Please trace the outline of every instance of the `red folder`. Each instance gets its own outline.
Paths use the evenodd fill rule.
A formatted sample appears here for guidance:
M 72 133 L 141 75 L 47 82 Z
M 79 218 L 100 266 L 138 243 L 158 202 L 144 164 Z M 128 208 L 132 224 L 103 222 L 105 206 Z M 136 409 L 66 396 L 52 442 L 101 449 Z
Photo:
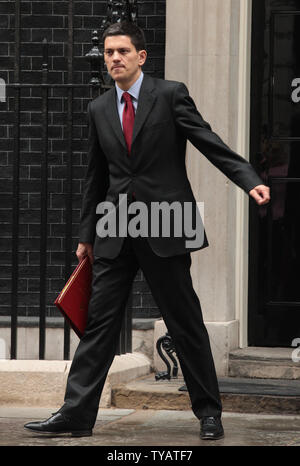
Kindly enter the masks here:
M 57 298 L 54 303 L 68 321 L 71 327 L 80 338 L 83 335 L 87 320 L 88 306 L 91 294 L 92 272 L 92 267 L 89 258 L 85 257 L 77 266 Z

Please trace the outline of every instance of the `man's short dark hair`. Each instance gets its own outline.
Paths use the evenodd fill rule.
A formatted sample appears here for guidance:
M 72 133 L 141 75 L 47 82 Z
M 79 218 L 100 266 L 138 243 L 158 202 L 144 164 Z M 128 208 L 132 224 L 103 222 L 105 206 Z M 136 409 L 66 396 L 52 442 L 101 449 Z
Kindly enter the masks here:
M 109 26 L 104 32 L 102 36 L 103 44 L 107 36 L 112 36 L 125 35 L 130 37 L 132 43 L 135 47 L 137 51 L 144 50 L 146 49 L 146 45 L 145 36 L 143 30 L 133 23 L 126 21 L 114 23 Z

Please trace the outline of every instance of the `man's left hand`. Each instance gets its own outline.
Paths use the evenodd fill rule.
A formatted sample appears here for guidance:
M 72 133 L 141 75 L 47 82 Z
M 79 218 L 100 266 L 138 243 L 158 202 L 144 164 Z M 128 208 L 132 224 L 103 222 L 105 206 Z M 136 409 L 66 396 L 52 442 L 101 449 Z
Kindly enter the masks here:
M 270 200 L 270 188 L 264 185 L 258 185 L 249 192 L 249 195 L 255 200 L 258 205 L 263 205 L 267 204 Z

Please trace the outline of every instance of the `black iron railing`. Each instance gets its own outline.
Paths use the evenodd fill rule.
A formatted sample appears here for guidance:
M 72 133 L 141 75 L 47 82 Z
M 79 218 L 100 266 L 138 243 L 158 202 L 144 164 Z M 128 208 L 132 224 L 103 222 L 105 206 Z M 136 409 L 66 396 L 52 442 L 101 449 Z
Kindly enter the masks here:
M 26 89 L 32 89 L 37 88 L 41 89 L 40 129 L 41 133 L 40 184 L 40 231 L 39 240 L 40 244 L 39 279 L 39 359 L 45 358 L 47 308 L 53 303 L 47 302 L 47 269 L 48 265 L 47 258 L 48 251 L 47 246 L 49 232 L 48 227 L 49 198 L 48 194 L 49 146 L 48 122 L 49 110 L 49 94 L 54 88 L 65 92 L 67 101 L 67 116 L 65 138 L 65 154 L 66 158 L 65 165 L 64 192 L 65 202 L 64 209 L 65 217 L 64 226 L 65 230 L 64 265 L 64 278 L 66 282 L 74 267 L 74 251 L 72 251 L 73 205 L 73 194 L 72 190 L 73 174 L 73 159 L 72 155 L 73 137 L 73 112 L 74 90 L 88 89 L 91 99 L 108 89 L 109 85 L 96 86 L 89 84 L 47 84 L 47 66 L 44 60 L 43 69 L 43 84 L 13 84 L 7 85 L 7 92 L 14 101 L 13 144 L 13 163 L 12 186 L 13 205 L 12 226 L 12 266 L 11 289 L 11 359 L 17 359 L 17 343 L 19 292 L 19 276 L 20 198 L 20 137 L 22 92 Z M 121 332 L 117 355 L 131 351 L 131 307 L 129 302 L 128 304 L 124 324 Z M 66 321 L 64 327 L 64 359 L 69 359 L 70 349 L 70 328 Z M 48 47 L 45 40 L 43 46 L 44 50 Z M 58 294 L 61 289 L 56 289 Z
M 21 134 L 22 124 L 22 98 L 30 96 L 34 96 L 39 93 L 40 108 L 34 110 L 41 116 L 39 122 L 34 124 L 40 128 L 40 159 L 38 164 L 40 169 L 40 189 L 35 191 L 40 196 L 39 203 L 39 302 L 34 308 L 30 315 L 38 317 L 39 331 L 39 359 L 45 359 L 47 319 L 53 300 L 49 303 L 49 290 L 47 285 L 49 227 L 49 145 L 50 141 L 49 132 L 49 117 L 50 113 L 49 104 L 53 96 L 58 91 L 66 102 L 66 121 L 64 121 L 63 137 L 65 164 L 64 162 L 65 173 L 63 181 L 64 207 L 60 206 L 64 212 L 64 264 L 61 269 L 65 272 L 63 278 L 66 282 L 74 267 L 74 254 L 72 241 L 73 229 L 73 186 L 74 108 L 75 94 L 82 91 L 82 115 L 84 116 L 88 101 L 104 92 L 112 86 L 111 82 L 104 78 L 106 74 L 102 71 L 103 59 L 103 54 L 99 49 L 99 36 L 95 30 L 92 38 L 93 48 L 85 57 L 90 61 L 92 78 L 88 84 L 73 84 L 73 0 L 68 1 L 68 48 L 67 57 L 68 61 L 67 84 L 55 84 L 49 82 L 48 54 L 48 44 L 45 38 L 41 44 L 42 52 L 42 83 L 20 83 L 20 0 L 15 1 L 15 56 L 14 83 L 6 84 L 8 122 L 12 127 L 11 136 L 13 140 L 12 177 L 11 176 L 12 189 L 11 274 L 10 324 L 11 328 L 10 357 L 15 360 L 18 356 L 18 322 L 20 301 L 19 297 L 20 269 L 20 197 L 22 193 L 20 189 L 21 145 L 24 141 Z M 100 32 L 113 22 L 124 19 L 137 21 L 137 0 L 129 0 L 118 2 L 109 0 L 108 5 L 108 14 L 100 28 Z M 116 355 L 132 351 L 131 327 L 131 295 L 126 310 Z M 64 334 L 63 359 L 70 359 L 70 326 L 64 321 Z M 55 294 L 59 293 L 61 289 L 56 289 Z

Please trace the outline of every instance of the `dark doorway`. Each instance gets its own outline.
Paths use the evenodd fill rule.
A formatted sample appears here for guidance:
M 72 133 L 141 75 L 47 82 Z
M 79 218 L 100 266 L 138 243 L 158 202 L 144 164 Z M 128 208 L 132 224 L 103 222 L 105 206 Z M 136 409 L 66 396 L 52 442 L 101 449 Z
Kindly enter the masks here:
M 249 284 L 249 346 L 273 346 L 290 347 L 294 338 L 300 337 L 300 0 L 253 0 L 252 47 L 251 108 L 251 161 L 265 182 L 270 186 L 272 199 L 268 207 L 257 208 L 254 203 L 250 202 Z

